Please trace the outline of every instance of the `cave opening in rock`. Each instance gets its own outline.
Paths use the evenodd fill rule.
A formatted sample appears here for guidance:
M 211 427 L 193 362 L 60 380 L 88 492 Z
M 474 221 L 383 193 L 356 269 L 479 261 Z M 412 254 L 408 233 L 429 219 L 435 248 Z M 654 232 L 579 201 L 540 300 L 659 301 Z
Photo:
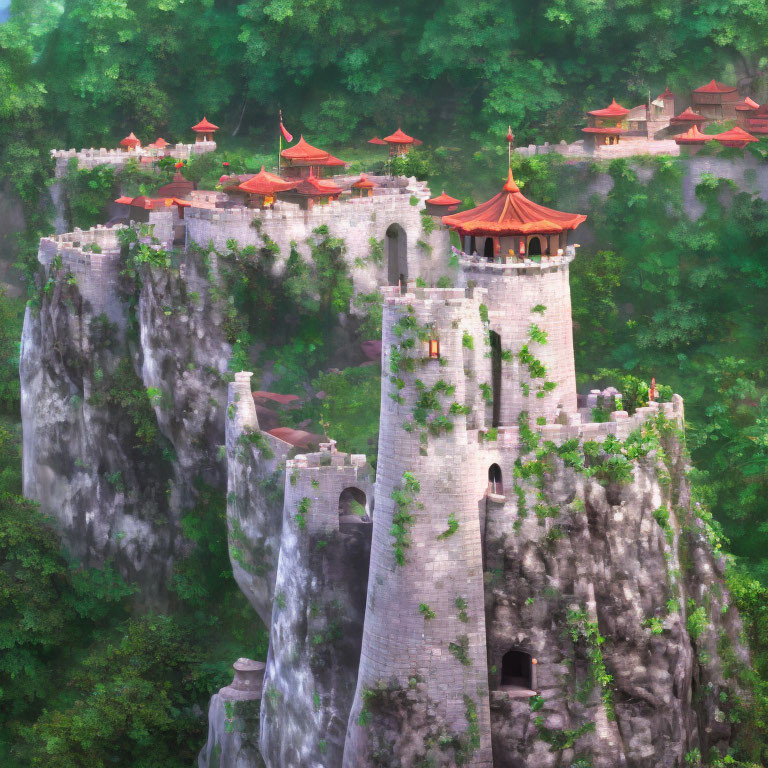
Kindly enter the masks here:
M 509 651 L 504 655 L 502 660 L 501 681 L 501 687 L 504 689 L 515 689 L 534 690 L 534 664 L 531 655 L 523 651 L 514 649 Z

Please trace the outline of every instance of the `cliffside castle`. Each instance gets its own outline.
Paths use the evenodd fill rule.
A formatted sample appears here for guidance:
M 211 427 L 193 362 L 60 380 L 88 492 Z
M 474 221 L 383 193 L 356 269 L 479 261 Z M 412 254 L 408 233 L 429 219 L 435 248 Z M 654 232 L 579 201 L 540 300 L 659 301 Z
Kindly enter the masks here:
M 238 660 L 234 681 L 211 701 L 209 739 L 199 758 L 201 768 L 266 764 L 270 768 L 348 768 L 454 766 L 513 768 L 684 766 L 686 752 L 727 743 L 731 727 L 718 716 L 724 682 L 717 633 L 694 642 L 685 629 L 688 600 L 708 601 L 712 615 L 727 614 L 728 594 L 709 590 L 722 571 L 699 524 L 689 516 L 684 455 L 677 440 L 685 419 L 680 395 L 627 412 L 617 390 L 577 393 L 569 274 L 579 246 L 568 240 L 586 217 L 549 209 L 525 198 L 510 172 L 498 194 L 475 208 L 457 213 L 460 202 L 414 179 L 386 176 L 339 176 L 320 181 L 320 169 L 336 160 L 307 145 L 284 178 L 263 171 L 244 179 L 222 176 L 221 189 L 125 200 L 131 221 L 150 223 L 160 246 L 173 247 L 277 244 L 284 255 L 293 243 L 302 252 L 319 226 L 344 240 L 354 290 L 383 293 L 381 410 L 377 465 L 337 450 L 332 434 L 311 451 L 261 427 L 248 371 L 234 373 L 223 408 L 205 405 L 197 384 L 183 419 L 167 428 L 188 446 L 190 425 L 204 435 L 216 418 L 226 431 L 228 529 L 231 561 L 238 584 L 271 631 L 267 664 Z M 87 312 L 125 328 L 127 315 L 120 293 L 120 227 L 98 227 L 42 239 L 39 258 L 44 269 L 72 273 Z M 25 492 L 45 506 L 75 510 L 78 491 L 34 470 L 42 461 L 35 435 L 47 428 L 35 406 L 46 386 L 30 355 L 24 394 Z M 178 351 L 151 349 L 149 320 L 164 297 L 145 287 L 139 313 L 146 380 L 155 382 Z M 194 320 L 182 331 L 207 346 L 211 366 L 226 370 L 226 344 L 213 345 L 209 328 Z M 738 646 L 738 619 L 730 614 L 720 628 Z M 197 290 L 203 284 L 182 259 L 179 276 Z M 125 543 L 139 549 L 146 530 L 137 524 Z M 663 635 L 647 629 L 651 615 L 663 623 Z M 212 144 L 212 125 L 205 120 L 202 144 Z M 685 536 L 688 566 L 681 565 L 678 546 Z M 371 256 L 375 243 L 383 243 L 382 259 Z M 705 650 L 714 661 L 702 664 L 696 653 Z

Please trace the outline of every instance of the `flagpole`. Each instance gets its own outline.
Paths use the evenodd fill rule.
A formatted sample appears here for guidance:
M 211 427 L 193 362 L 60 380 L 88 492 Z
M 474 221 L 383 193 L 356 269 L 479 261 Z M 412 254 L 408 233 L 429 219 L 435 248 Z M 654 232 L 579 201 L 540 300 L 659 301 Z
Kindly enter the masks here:
M 280 130 L 282 123 L 282 111 L 280 108 L 279 113 L 280 124 L 279 129 L 279 141 L 278 164 L 278 175 L 280 175 L 281 165 L 282 141 L 282 130 Z

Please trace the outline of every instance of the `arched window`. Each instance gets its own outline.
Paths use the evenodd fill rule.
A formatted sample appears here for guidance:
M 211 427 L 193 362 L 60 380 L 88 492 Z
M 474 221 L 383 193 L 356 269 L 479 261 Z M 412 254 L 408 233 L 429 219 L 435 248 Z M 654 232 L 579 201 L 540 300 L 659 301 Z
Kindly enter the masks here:
M 539 256 L 542 254 L 541 239 L 537 236 L 535 236 L 530 239 L 528 246 L 528 256 Z
M 484 248 L 484 256 L 487 260 L 492 262 L 494 259 L 494 243 L 493 238 L 487 237 L 485 241 Z
M 534 665 L 531 655 L 523 651 L 514 649 L 509 651 L 504 655 L 502 660 L 501 683 L 502 688 L 534 690 Z
M 492 426 L 496 427 L 500 424 L 501 386 L 502 364 L 502 349 L 501 340 L 499 334 L 494 331 L 489 331 L 489 338 L 491 350 L 491 367 L 492 381 L 491 381 L 493 401 L 492 402 Z
M 502 473 L 498 464 L 494 463 L 489 467 L 488 476 L 489 485 L 488 487 L 489 493 L 496 495 L 503 495 Z
M 347 522 L 364 522 L 368 520 L 368 516 L 366 506 L 366 496 L 364 492 L 358 488 L 354 487 L 348 487 L 343 490 L 339 498 L 339 514 L 340 520 Z

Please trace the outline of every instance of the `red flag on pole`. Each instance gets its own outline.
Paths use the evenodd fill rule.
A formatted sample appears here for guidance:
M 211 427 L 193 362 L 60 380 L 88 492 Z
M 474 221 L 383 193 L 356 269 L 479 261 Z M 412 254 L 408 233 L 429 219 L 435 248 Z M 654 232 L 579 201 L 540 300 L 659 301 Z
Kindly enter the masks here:
M 283 124 L 282 119 L 280 123 L 280 129 L 283 137 L 288 144 L 293 141 L 293 135 L 288 132 Z

